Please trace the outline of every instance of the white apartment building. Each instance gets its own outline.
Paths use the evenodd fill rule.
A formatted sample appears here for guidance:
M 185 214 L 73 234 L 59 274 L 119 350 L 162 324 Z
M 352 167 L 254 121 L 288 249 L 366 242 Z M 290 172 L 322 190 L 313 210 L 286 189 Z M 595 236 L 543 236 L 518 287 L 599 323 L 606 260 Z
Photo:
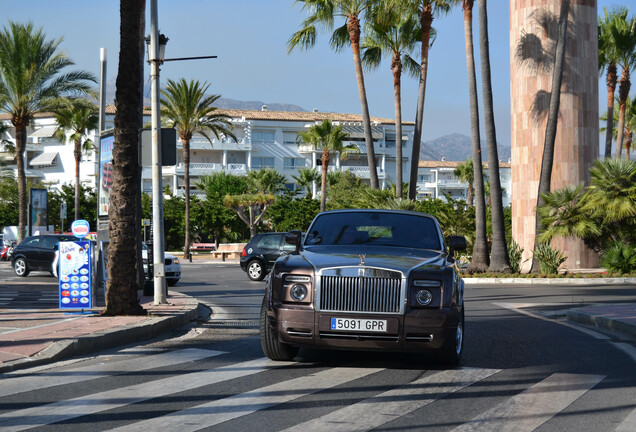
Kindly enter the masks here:
M 309 146 L 296 143 L 298 133 L 325 119 L 330 119 L 350 135 L 345 144 L 355 144 L 361 152 L 347 159 L 333 158 L 328 169 L 333 170 L 351 171 L 363 179 L 370 179 L 361 115 L 317 112 L 296 112 L 268 111 L 265 106 L 260 110 L 242 110 L 228 109 L 219 111 L 230 116 L 238 142 L 228 138 L 217 139 L 212 136 L 212 144 L 202 136 L 194 136 L 190 143 L 190 172 L 191 194 L 199 193 L 194 187 L 200 177 L 218 171 L 244 176 L 248 171 L 266 168 L 275 168 L 286 176 L 288 182 L 287 187 L 293 190 L 297 187 L 292 177 L 303 167 L 316 167 L 320 172 L 321 152 L 316 152 Z M 26 176 L 51 188 L 58 188 L 65 183 L 74 184 L 75 163 L 72 143 L 62 143 L 52 137 L 56 127 L 53 115 L 42 114 L 37 116 L 28 131 L 28 142 L 25 156 Z M 395 182 L 395 125 L 392 119 L 372 117 L 372 132 L 380 185 L 386 187 Z M 182 195 L 184 190 L 184 168 L 181 143 L 177 140 L 177 165 L 162 168 L 164 186 L 168 185 L 175 195 Z M 98 157 L 95 149 L 83 155 L 80 169 L 81 183 L 95 188 Z M 403 144 L 403 181 L 408 180 L 414 124 L 408 121 L 402 126 Z M 151 167 L 145 167 L 142 176 L 142 190 L 151 193 Z M 106 108 L 106 129 L 114 127 L 114 105 Z M 15 134 L 11 127 L 4 138 L 14 142 Z M 99 142 L 96 131 L 91 131 L 88 136 L 95 144 Z M 144 122 L 150 122 L 150 111 L 145 111 Z M 0 120 L 10 125 L 8 117 L 2 114 Z
M 418 164 L 417 189 L 418 193 L 418 199 L 431 198 L 437 198 L 446 201 L 446 193 L 454 200 L 467 199 L 468 183 L 461 180 L 454 175 L 454 170 L 464 162 L 456 161 L 427 161 L 420 160 Z M 504 207 L 511 206 L 511 166 L 510 162 L 500 162 L 499 167 L 500 179 L 502 190 L 502 202 Z M 488 163 L 484 162 L 484 172 L 485 180 L 488 180 L 489 176 Z

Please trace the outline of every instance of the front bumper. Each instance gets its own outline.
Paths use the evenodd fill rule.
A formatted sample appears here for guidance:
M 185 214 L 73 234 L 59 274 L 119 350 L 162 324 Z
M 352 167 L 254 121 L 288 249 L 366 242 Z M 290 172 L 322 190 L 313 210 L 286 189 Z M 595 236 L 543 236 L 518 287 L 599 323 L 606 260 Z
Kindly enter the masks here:
M 364 350 L 373 350 L 399 352 L 420 352 L 440 349 L 448 336 L 454 338 L 460 313 L 457 308 L 442 308 L 409 310 L 403 315 L 318 312 L 308 309 L 295 309 L 280 306 L 269 309 L 270 322 L 280 341 L 296 346 L 319 347 L 331 349 Z M 331 329 L 331 318 L 341 318 L 387 320 L 387 332 L 378 332 L 335 331 Z

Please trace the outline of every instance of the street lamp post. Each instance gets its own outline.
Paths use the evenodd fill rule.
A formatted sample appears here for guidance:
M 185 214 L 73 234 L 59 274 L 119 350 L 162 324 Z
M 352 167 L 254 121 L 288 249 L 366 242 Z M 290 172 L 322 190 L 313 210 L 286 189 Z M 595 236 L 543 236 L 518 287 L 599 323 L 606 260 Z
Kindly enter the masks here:
M 160 66 L 163 62 L 165 47 L 168 39 L 163 35 L 158 34 L 158 23 L 157 0 L 150 0 L 150 37 L 146 40 L 148 44 L 148 61 L 151 65 L 151 105 L 152 159 L 152 228 L 154 232 L 153 247 L 153 261 L 154 305 L 166 304 L 164 254 L 163 207 L 161 143 L 160 100 L 159 95 L 160 83 L 159 76 Z

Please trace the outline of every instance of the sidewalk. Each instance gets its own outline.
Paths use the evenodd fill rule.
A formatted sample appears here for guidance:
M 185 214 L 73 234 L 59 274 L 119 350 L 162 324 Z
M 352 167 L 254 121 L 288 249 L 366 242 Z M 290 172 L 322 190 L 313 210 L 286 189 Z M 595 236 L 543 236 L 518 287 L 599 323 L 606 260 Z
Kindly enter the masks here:
M 149 316 L 133 316 L 101 317 L 97 315 L 70 314 L 57 310 L 24 310 L 0 309 L 0 373 L 31 367 L 82 354 L 95 352 L 152 338 L 170 330 L 184 325 L 197 319 L 198 302 L 194 298 L 171 290 L 168 299 L 168 305 L 154 306 L 152 297 L 141 297 L 141 304 L 149 312 Z M 636 303 L 592 306 L 571 309 L 567 313 L 567 320 L 602 328 L 609 331 L 622 333 L 636 339 Z M 599 279 L 580 279 L 591 285 L 599 285 Z
M 26 310 L 0 309 L 0 373 L 34 366 L 74 356 L 132 343 L 155 337 L 171 329 L 179 327 L 197 319 L 198 302 L 192 297 L 170 290 L 166 305 L 154 306 L 152 297 L 142 297 L 140 303 L 148 312 L 148 316 L 130 316 L 102 317 L 96 314 L 75 314 L 60 310 Z M 104 308 L 96 308 L 92 311 L 99 312 Z

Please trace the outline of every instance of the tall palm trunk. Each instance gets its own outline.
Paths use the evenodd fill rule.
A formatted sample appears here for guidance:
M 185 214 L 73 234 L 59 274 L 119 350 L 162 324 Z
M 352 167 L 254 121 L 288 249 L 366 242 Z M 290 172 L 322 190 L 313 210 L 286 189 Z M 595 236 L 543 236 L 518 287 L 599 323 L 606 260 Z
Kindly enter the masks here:
M 537 209 L 545 204 L 544 194 L 550 192 L 550 187 L 556 137 L 562 80 L 565 61 L 565 52 L 567 33 L 567 26 L 569 10 L 569 0 L 562 0 L 561 5 L 559 19 L 559 30 L 554 61 L 548 117 L 547 121 L 543 153 L 538 190 Z M 535 250 L 539 243 L 538 239 L 543 229 L 537 212 L 535 218 L 536 222 L 535 241 Z M 537 259 L 533 258 L 531 272 L 539 272 L 539 264 Z
M 473 185 L 469 184 L 469 194 L 468 201 L 471 206 L 474 199 L 476 220 L 475 220 L 476 228 L 472 259 L 469 269 L 476 272 L 485 272 L 489 265 L 489 256 L 488 252 L 486 211 L 482 165 L 479 119 L 478 97 L 475 66 L 473 39 L 473 0 L 463 0 L 465 43 L 469 89 L 469 95 L 471 126 L 472 158 L 473 168 Z M 470 196 L 471 192 L 475 195 Z
M 347 28 L 349 33 L 352 49 L 357 82 L 361 105 L 365 142 L 367 149 L 368 164 L 370 172 L 370 184 L 372 188 L 379 189 L 379 183 L 376 164 L 374 146 L 371 129 L 370 117 L 364 81 L 364 77 L 360 53 L 360 22 L 358 16 L 349 16 L 347 22 Z
M 183 148 L 184 164 L 185 201 L 185 235 L 184 258 L 189 259 L 190 255 L 190 246 L 191 242 L 190 235 L 190 180 L 189 176 L 190 160 L 190 152 L 189 139 L 185 139 L 181 136 Z
M 24 239 L 27 222 L 27 193 L 24 158 L 24 153 L 26 145 L 27 129 L 28 122 L 20 118 L 13 118 L 12 123 L 16 131 L 16 154 L 17 170 L 18 192 L 19 218 L 18 231 L 18 241 L 20 242 Z
M 607 120 L 605 140 L 605 145 L 604 158 L 611 158 L 611 149 L 614 123 L 614 109 L 615 91 L 617 83 L 617 67 L 615 63 L 610 63 L 608 66 L 606 80 L 608 96 L 607 97 Z
M 417 195 L 417 174 L 419 162 L 422 133 L 423 113 L 424 109 L 427 74 L 429 45 L 430 43 L 430 34 L 433 20 L 432 5 L 429 3 L 423 6 L 422 12 L 420 18 L 420 22 L 422 30 L 421 55 L 421 64 L 418 93 L 414 133 L 409 180 L 408 199 L 415 199 Z
M 479 0 L 478 4 L 479 10 L 480 42 L 483 99 L 485 115 L 485 122 L 490 178 L 490 185 L 492 228 L 492 245 L 489 271 L 507 273 L 511 272 L 505 235 L 505 230 L 499 170 L 498 154 L 494 116 L 489 50 L 487 7 L 487 0 Z M 481 169 L 481 166 L 474 174 Z
M 629 68 L 623 68 L 620 80 L 619 81 L 619 117 L 617 129 L 616 157 L 620 158 L 622 153 L 625 122 L 627 98 L 628 100 L 631 85 Z
M 81 218 L 80 213 L 80 195 L 81 191 L 80 186 L 80 173 L 81 151 L 81 140 L 77 138 L 74 142 L 75 173 L 75 185 L 74 208 L 75 209 L 74 214 L 75 220 L 79 220 Z
M 396 198 L 402 198 L 403 194 L 402 179 L 403 181 L 403 171 L 402 162 L 403 158 L 402 143 L 402 126 L 401 103 L 401 79 L 402 67 L 401 56 L 399 52 L 394 52 L 391 67 L 393 72 L 394 82 L 395 118 L 396 138 Z
M 324 212 L 326 208 L 326 196 L 327 180 L 328 168 L 330 161 L 329 151 L 325 150 L 322 155 L 322 170 L 321 187 L 321 191 L 320 212 Z
M 144 0 L 121 0 L 120 5 L 120 48 L 118 74 L 116 80 L 116 106 L 113 154 L 113 184 L 110 197 L 109 216 L 108 279 L 104 315 L 136 315 L 145 313 L 138 300 L 137 291 L 141 288 L 137 283 L 136 264 L 136 241 L 138 228 L 136 192 L 140 186 L 137 178 L 139 109 L 142 96 L 140 91 L 141 67 L 140 57 L 144 55 L 139 42 L 141 15 Z

